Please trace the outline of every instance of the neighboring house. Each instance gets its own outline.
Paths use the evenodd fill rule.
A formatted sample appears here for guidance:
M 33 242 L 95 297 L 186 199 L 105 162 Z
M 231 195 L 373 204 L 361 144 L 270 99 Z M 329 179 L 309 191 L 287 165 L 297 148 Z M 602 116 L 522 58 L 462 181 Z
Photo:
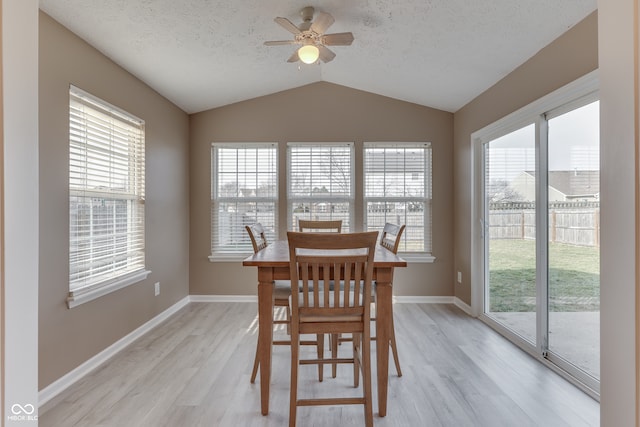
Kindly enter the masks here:
M 550 171 L 548 177 L 549 188 L 548 193 L 548 201 L 595 201 L 599 200 L 600 192 L 600 172 L 597 170 L 576 170 L 572 171 Z M 535 199 L 535 171 L 523 171 L 510 183 L 510 187 L 525 200 L 530 201 Z

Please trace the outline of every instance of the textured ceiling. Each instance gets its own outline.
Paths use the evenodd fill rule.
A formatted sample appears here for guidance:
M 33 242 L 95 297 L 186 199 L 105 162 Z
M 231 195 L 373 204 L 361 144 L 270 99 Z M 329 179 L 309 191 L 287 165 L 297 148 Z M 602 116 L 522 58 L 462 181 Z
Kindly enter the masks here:
M 320 81 L 325 81 L 451 112 L 456 111 L 499 80 L 596 9 L 596 0 L 321 0 L 305 2 L 294 0 L 120 0 L 98 1 L 76 0 L 39 0 L 41 9 L 188 113 L 192 113 Z M 286 63 L 295 46 L 263 46 L 265 40 L 289 40 L 292 35 L 273 21 L 276 16 L 286 17 L 296 25 L 301 22 L 300 9 L 308 5 L 333 15 L 336 21 L 326 33 L 351 31 L 356 39 L 352 45 L 332 47 L 337 56 L 331 63 L 317 65 Z

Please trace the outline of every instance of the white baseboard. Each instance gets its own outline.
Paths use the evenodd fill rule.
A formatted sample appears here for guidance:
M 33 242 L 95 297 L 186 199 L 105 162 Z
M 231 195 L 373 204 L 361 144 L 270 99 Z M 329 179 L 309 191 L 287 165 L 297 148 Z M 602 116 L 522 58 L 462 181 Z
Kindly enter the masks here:
M 257 295 L 189 295 L 190 302 L 252 302 L 257 303 Z
M 473 316 L 471 306 L 470 306 L 460 299 L 454 296 L 453 301 L 454 305 L 455 305 L 462 310 L 467 314 L 470 316 Z
M 393 296 L 393 301 L 396 303 L 440 303 L 449 304 L 454 303 L 453 296 Z
M 191 302 L 257 302 L 257 296 L 253 295 L 191 295 L 184 298 L 155 317 L 122 338 L 65 375 L 52 383 L 39 392 L 39 407 L 42 414 L 48 409 L 42 407 L 72 385 L 78 381 L 136 340 Z M 452 296 L 394 296 L 394 303 L 443 303 L 454 304 L 470 314 L 471 308 L 460 300 Z
M 45 404 L 65 390 L 70 386 L 78 381 L 133 342 L 148 332 L 156 326 L 184 307 L 190 302 L 190 298 L 187 296 L 119 340 L 46 387 L 39 391 L 39 408 L 42 408 Z
M 253 295 L 190 295 L 189 298 L 190 302 L 250 302 L 257 303 L 257 296 Z M 460 301 L 460 305 L 465 303 L 452 296 L 394 296 L 392 300 L 396 303 L 430 303 L 459 304 L 456 300 Z M 459 307 L 466 311 L 468 310 L 463 307 Z

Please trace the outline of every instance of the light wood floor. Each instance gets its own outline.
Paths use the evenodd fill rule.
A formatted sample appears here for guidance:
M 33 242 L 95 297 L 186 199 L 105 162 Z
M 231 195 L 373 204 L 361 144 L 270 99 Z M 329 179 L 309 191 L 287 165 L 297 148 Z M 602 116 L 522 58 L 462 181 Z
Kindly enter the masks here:
M 281 346 L 274 347 L 270 410 L 268 417 L 260 414 L 259 381 L 251 385 L 249 380 L 256 343 L 257 323 L 257 305 L 250 303 L 191 303 L 177 314 L 121 352 L 104 365 L 68 389 L 41 409 L 39 425 L 43 427 L 90 426 L 182 426 L 259 427 L 286 426 L 288 421 L 289 377 L 289 347 Z M 374 422 L 377 427 L 392 426 L 592 426 L 599 425 L 599 404 L 520 350 L 481 322 L 469 317 L 456 307 L 448 304 L 396 304 L 394 308 L 399 351 L 404 375 L 398 378 L 391 361 L 388 414 L 383 418 L 377 417 L 377 402 L 374 406 Z M 298 426 L 355 426 L 364 424 L 362 406 L 304 407 L 298 409 Z M 301 397 L 354 392 L 350 367 L 342 366 L 336 379 L 330 378 L 330 368 L 325 368 L 325 380 L 319 384 L 315 366 L 301 366 L 300 371 Z

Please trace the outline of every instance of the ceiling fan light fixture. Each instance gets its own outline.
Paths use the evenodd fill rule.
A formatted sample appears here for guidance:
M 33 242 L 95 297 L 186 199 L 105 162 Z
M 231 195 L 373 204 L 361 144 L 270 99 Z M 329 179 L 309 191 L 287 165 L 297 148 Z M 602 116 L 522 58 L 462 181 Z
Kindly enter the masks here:
M 306 64 L 312 64 L 318 60 L 319 56 L 319 49 L 315 45 L 310 44 L 302 46 L 298 50 L 298 56 L 301 61 Z

